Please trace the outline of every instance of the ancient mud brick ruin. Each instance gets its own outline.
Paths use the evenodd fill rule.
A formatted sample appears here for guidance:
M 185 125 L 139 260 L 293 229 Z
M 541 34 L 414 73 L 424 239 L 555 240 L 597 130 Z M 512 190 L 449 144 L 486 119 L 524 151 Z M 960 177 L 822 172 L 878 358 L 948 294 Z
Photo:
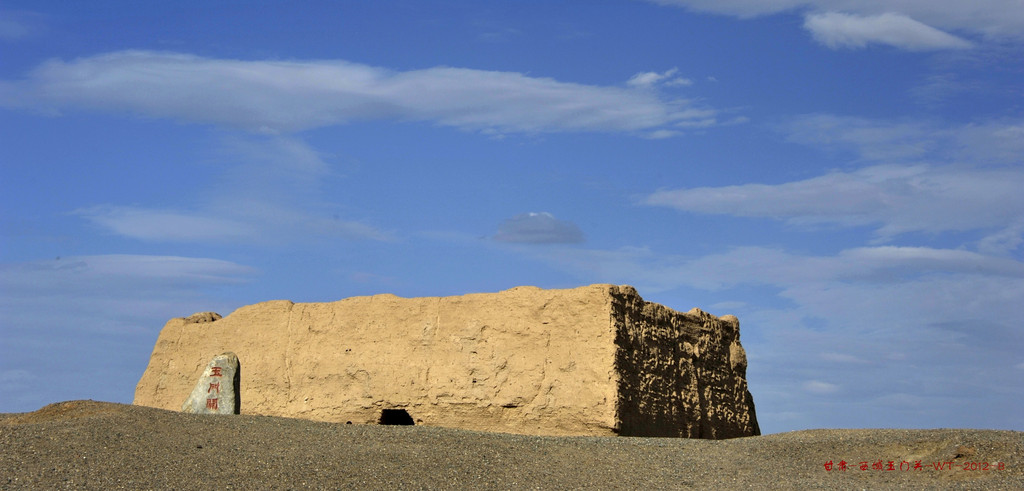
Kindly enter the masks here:
M 321 303 L 266 302 L 238 309 L 226 317 L 208 313 L 170 320 L 160 333 L 147 368 L 138 385 L 133 403 L 178 411 L 212 357 L 227 351 L 236 353 L 240 364 L 239 393 L 241 413 L 303 418 L 330 422 L 422 424 L 475 430 L 544 435 L 612 435 L 727 438 L 760 434 L 745 376 L 747 359 L 739 340 L 739 322 L 733 315 L 719 318 L 696 309 L 683 313 L 643 300 L 631 286 L 593 285 L 556 291 L 524 286 L 496 293 L 449 297 L 403 298 L 386 294 Z

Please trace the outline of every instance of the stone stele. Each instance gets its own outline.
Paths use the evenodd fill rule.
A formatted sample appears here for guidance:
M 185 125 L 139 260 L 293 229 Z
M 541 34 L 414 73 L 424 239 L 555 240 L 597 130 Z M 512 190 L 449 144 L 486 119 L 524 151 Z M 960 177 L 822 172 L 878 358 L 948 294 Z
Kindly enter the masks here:
M 181 406 L 181 411 L 189 413 L 210 414 L 239 414 L 240 398 L 236 397 L 240 380 L 239 363 L 236 353 L 228 352 L 214 356 L 200 376 L 198 382 L 186 400 Z
M 402 298 L 388 294 L 351 298 L 329 303 L 295 303 L 281 299 L 243 307 L 223 318 L 214 314 L 171 319 L 160 333 L 147 368 L 137 386 L 134 404 L 176 410 L 214 354 L 230 351 L 237 354 L 246 371 L 240 379 L 241 413 L 367 424 L 400 422 L 475 430 L 540 435 L 612 435 L 657 436 L 719 439 L 760 434 L 746 378 L 747 357 L 739 341 L 739 321 L 733 316 L 716 317 L 698 309 L 683 313 L 643 300 L 633 287 L 601 284 L 572 289 L 548 290 L 523 286 L 500 292 L 448 297 Z

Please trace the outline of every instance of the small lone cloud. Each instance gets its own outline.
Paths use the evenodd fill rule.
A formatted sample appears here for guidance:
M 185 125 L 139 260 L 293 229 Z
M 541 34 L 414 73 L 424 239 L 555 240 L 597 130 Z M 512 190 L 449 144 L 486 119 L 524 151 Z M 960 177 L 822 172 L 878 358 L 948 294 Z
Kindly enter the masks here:
M 639 88 L 652 88 L 659 85 L 670 87 L 680 87 L 693 85 L 693 81 L 689 79 L 675 76 L 678 71 L 676 67 L 662 73 L 652 72 L 641 72 L 636 74 L 626 82 L 628 86 Z
M 583 233 L 574 223 L 557 219 L 552 214 L 545 212 L 532 212 L 517 215 L 504 221 L 499 227 L 498 231 L 492 238 L 497 241 L 515 243 L 550 244 L 559 243 L 580 243 L 584 241 Z

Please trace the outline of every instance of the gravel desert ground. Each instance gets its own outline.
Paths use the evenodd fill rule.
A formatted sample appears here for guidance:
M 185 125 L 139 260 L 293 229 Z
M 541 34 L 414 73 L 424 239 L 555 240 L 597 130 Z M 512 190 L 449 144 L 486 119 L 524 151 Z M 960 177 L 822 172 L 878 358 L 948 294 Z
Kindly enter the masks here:
M 137 406 L 91 401 L 56 402 L 32 413 L 0 414 L 0 489 L 343 489 L 676 489 L 683 488 L 798 489 L 1024 489 L 1024 432 L 963 429 L 908 430 L 896 429 L 810 430 L 718 441 L 658 438 L 544 437 L 475 432 L 423 426 L 348 425 L 248 415 L 232 416 L 193 415 Z

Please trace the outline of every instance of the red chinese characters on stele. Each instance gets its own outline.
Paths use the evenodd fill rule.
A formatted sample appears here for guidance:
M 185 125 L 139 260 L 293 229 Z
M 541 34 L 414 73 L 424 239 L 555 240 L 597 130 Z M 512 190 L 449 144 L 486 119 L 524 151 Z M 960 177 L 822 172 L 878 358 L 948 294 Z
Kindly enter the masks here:
M 211 398 L 207 397 L 206 409 L 217 410 L 219 409 L 218 401 L 220 390 L 220 382 L 214 383 L 210 382 L 208 385 L 207 393 L 214 391 L 214 397 Z M 223 368 L 218 366 L 214 366 L 210 368 L 211 372 L 210 377 L 222 377 L 222 372 Z

